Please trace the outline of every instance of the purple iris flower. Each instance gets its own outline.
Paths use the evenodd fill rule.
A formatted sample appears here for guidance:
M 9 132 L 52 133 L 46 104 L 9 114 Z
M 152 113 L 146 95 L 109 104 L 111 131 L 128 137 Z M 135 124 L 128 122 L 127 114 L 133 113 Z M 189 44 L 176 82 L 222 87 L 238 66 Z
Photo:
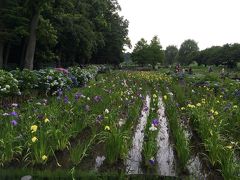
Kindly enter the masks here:
M 146 106 L 145 105 L 143 110 L 146 111 L 144 112 L 148 111 L 148 107 Z
M 14 126 L 16 126 L 17 125 L 17 121 L 16 120 L 12 120 L 10 123 Z
M 77 100 L 83 95 L 80 93 L 76 93 L 75 96 L 75 100 Z
M 155 160 L 154 159 L 150 159 L 149 162 L 152 166 L 153 165 L 155 164 Z
M 40 114 L 36 117 L 41 120 L 44 118 L 44 115 L 42 114 Z
M 154 119 L 152 122 L 152 123 L 155 127 L 159 125 L 159 123 L 158 119 Z
M 99 124 L 104 118 L 103 115 L 98 115 L 96 119 L 96 120 Z
M 76 77 L 75 76 L 71 76 L 71 79 L 74 85 L 77 86 L 78 86 L 78 82 Z
M 101 101 L 102 98 L 99 96 L 95 96 L 94 99 L 95 102 L 97 102 Z
M 9 114 L 12 116 L 16 116 L 17 117 L 18 116 L 17 112 L 14 111 Z
M 63 95 L 63 91 L 60 89 L 57 90 L 58 96 L 62 96 Z
M 65 96 L 64 99 L 64 103 L 67 103 L 65 104 L 69 103 L 69 100 L 67 96 Z

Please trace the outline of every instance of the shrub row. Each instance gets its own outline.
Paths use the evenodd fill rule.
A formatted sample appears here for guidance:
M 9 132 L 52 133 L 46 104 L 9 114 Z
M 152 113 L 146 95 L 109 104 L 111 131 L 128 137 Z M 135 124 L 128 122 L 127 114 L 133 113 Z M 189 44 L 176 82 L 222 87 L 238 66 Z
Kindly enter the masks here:
M 74 87 L 79 87 L 84 85 L 92 79 L 94 79 L 99 72 L 105 72 L 109 70 L 109 67 L 102 65 L 93 65 L 83 68 L 77 66 L 68 68 L 68 69 L 59 68 L 49 69 L 51 68 L 46 69 L 36 70 L 31 71 L 26 69 L 22 70 L 17 69 L 10 72 L 2 70 L 0 70 L 0 97 L 7 96 L 26 94 L 30 94 L 35 90 L 42 92 L 40 93 L 52 94 L 56 94 L 59 90 L 63 91 L 62 90 Z

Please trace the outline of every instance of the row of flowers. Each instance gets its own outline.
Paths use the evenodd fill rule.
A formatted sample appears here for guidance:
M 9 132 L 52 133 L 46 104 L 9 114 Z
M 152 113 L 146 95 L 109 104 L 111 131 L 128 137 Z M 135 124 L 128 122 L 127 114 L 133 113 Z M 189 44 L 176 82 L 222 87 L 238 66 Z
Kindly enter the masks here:
M 190 123 L 201 139 L 207 154 L 206 154 L 211 165 L 216 169 L 220 169 L 222 176 L 226 179 L 234 179 L 240 175 L 239 169 L 240 165 L 237 161 L 239 157 L 239 135 L 240 122 L 239 117 L 239 101 L 236 91 L 240 87 L 239 83 L 229 79 L 221 80 L 211 76 L 202 75 L 202 78 L 194 78 L 194 76 L 186 80 L 185 90 L 178 85 L 168 84 L 174 91 L 175 97 L 177 101 L 176 107 L 179 113 L 185 121 L 190 120 Z
M 153 91 L 152 94 L 150 106 L 148 119 L 147 120 L 147 124 L 145 130 L 145 135 L 143 147 L 143 153 L 142 151 L 144 161 L 143 164 L 146 168 L 150 169 L 154 169 L 156 164 L 156 156 L 158 148 L 157 146 L 157 142 L 156 138 L 159 131 L 159 121 L 160 121 L 158 112 L 159 108 L 158 103 L 159 99 L 158 98 L 159 92 L 157 91 Z M 157 83 L 156 86 L 157 88 Z
M 142 80 L 138 82 L 130 77 L 127 73 L 118 73 L 105 78 L 101 77 L 98 81 L 91 81 L 88 86 L 81 88 L 75 88 L 69 91 L 57 90 L 56 96 L 45 99 L 32 99 L 20 105 L 15 103 L 0 109 L 0 123 L 2 127 L 0 134 L 0 148 L 2 156 L 0 158 L 0 164 L 4 165 L 17 158 L 20 163 L 27 163 L 24 165 L 39 163 L 44 164 L 53 159 L 55 150 L 70 149 L 71 162 L 78 163 L 82 160 L 77 160 L 80 152 L 72 155 L 75 150 L 70 143 L 70 138 L 74 138 L 78 134 L 86 127 L 91 128 L 93 133 L 101 134 L 100 139 L 105 142 L 107 160 L 110 164 L 116 161 L 120 158 L 124 158 L 131 142 L 127 141 L 131 135 L 132 129 L 130 128 L 136 124 L 144 95 L 146 91 L 146 86 Z M 86 138 L 95 137 L 94 134 Z M 58 166 L 63 165 L 57 161 Z

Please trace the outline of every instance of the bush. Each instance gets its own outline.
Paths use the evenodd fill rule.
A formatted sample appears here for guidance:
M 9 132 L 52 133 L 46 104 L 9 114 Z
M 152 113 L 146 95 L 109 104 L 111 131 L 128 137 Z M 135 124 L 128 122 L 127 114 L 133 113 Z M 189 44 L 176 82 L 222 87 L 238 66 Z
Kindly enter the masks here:
M 68 69 L 70 74 L 71 74 L 70 76 L 74 77 L 78 80 L 77 81 L 80 85 L 84 85 L 86 83 L 90 80 L 94 78 L 95 78 L 95 77 L 100 69 L 99 67 L 95 66 L 90 66 L 85 69 L 81 69 L 80 67 L 71 67 Z
M 18 69 L 11 71 L 11 73 L 6 71 L 0 70 L 0 96 L 6 95 L 21 94 L 20 91 L 26 93 L 31 93 L 32 90 L 37 89 L 47 94 L 49 93 L 52 95 L 56 94 L 60 90 L 62 91 L 71 87 L 77 87 L 80 85 L 84 85 L 92 79 L 94 79 L 99 72 L 107 72 L 110 68 L 109 66 L 99 65 L 101 66 L 91 65 L 83 69 L 79 67 L 71 67 L 67 70 L 62 68 L 50 69 L 42 69 L 38 71 L 32 71 L 25 69 L 22 71 Z
M 21 94 L 19 89 L 18 87 L 18 83 L 17 79 L 15 79 L 11 73 L 3 70 L 0 70 L 0 96 L 10 95 L 15 94 Z
M 190 65 L 189 63 L 189 67 L 197 67 L 198 65 L 199 64 L 195 61 L 193 61 Z
M 19 84 L 18 84 L 21 91 L 27 91 L 38 88 L 39 86 L 39 82 L 41 77 L 40 76 L 38 72 L 39 71 L 31 71 L 27 69 L 25 69 L 22 71 L 18 69 L 17 70 L 11 71 L 11 72 L 16 79 L 18 80 Z
M 69 76 L 61 72 L 54 69 L 42 69 L 44 70 L 39 70 L 39 74 L 41 78 L 40 77 L 39 84 L 39 89 L 47 93 L 50 92 L 52 93 L 60 89 L 62 90 L 67 88 L 71 86 L 72 82 Z

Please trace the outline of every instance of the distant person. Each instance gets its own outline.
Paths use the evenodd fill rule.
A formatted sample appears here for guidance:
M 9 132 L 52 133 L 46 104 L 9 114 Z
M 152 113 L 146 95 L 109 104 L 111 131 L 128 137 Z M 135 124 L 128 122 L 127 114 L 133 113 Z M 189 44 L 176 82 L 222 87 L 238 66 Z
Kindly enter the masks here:
M 184 67 L 181 71 L 180 69 L 178 75 L 180 80 L 183 80 L 185 75 L 185 70 Z
M 193 74 L 192 68 L 190 66 L 188 72 L 189 74 Z
M 211 66 L 209 66 L 208 71 L 209 73 L 213 71 Z
M 222 68 L 221 73 L 224 74 L 225 72 L 224 68 Z
M 175 71 L 177 72 L 175 73 L 179 73 L 180 71 L 180 64 L 177 64 L 176 67 Z
M 225 71 L 223 67 L 220 74 L 220 77 L 224 79 L 225 77 Z
M 182 72 L 184 75 L 185 73 L 185 69 L 183 67 Z

